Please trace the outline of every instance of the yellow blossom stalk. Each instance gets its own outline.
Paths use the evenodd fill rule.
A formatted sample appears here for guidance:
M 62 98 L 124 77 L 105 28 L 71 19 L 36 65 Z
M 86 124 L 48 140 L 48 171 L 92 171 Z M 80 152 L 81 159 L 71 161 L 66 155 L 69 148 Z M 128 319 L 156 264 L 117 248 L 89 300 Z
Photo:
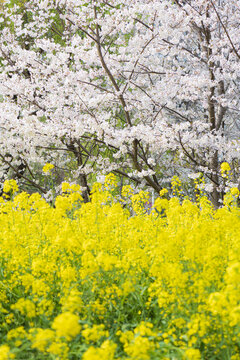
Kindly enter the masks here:
M 240 193 L 238 188 L 236 187 L 234 187 L 230 189 L 231 194 L 235 197 L 238 197 Z
M 52 169 L 54 169 L 54 165 L 50 163 L 46 163 L 43 167 L 43 168 L 42 170 L 45 175 L 49 175 Z
M 224 178 L 228 178 L 229 176 L 229 172 L 230 174 L 231 169 L 230 165 L 226 162 L 223 162 L 221 165 L 220 170 L 221 168 L 221 173 Z
M 160 197 L 161 197 L 165 196 L 168 192 L 169 191 L 165 188 L 164 187 L 161 191 L 160 189 L 159 195 L 160 193 Z
M 13 195 L 15 193 L 19 191 L 18 185 L 16 181 L 17 180 L 11 179 L 9 180 L 5 180 L 3 187 L 3 191 L 4 193 L 8 193 L 12 192 Z

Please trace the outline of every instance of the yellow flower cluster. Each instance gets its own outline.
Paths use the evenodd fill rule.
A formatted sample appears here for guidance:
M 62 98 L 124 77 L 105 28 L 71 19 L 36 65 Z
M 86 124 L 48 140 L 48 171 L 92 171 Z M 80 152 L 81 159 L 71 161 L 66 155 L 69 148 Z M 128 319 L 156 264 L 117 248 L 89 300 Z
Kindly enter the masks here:
M 90 346 L 87 351 L 83 354 L 82 360 L 113 360 L 114 358 L 114 356 L 117 345 L 112 342 L 108 340 L 105 340 L 100 347 L 96 347 Z
M 236 197 L 238 197 L 240 193 L 238 188 L 237 187 L 233 187 L 233 189 L 232 187 L 230 191 L 231 195 L 232 195 Z
M 231 171 L 231 167 L 230 166 L 227 162 L 223 162 L 221 165 L 221 172 L 223 173 L 227 173 Z
M 52 328 L 56 330 L 56 334 L 60 337 L 64 337 L 68 340 L 70 340 L 80 333 L 81 329 L 81 327 L 79 324 L 79 317 L 75 314 L 74 314 L 69 311 L 61 314 L 56 317 L 53 322 L 52 327 Z
M 79 190 L 81 189 L 79 184 L 70 184 L 72 185 L 68 184 L 70 183 L 64 182 L 62 184 L 62 192 L 65 193 L 69 193 L 81 191 Z
M 146 211 L 146 206 L 148 206 L 149 200 L 149 193 L 141 190 L 140 192 L 131 196 L 132 208 L 135 213 L 135 214 L 140 215 L 145 213 Z
M 117 181 L 116 176 L 112 173 L 111 173 L 107 175 L 106 174 L 104 182 L 106 190 L 107 189 L 108 189 L 112 187 L 115 187 L 117 185 Z
M 63 187 L 63 195 L 56 197 L 55 206 L 51 207 L 39 194 L 18 193 L 9 201 L 3 198 L 0 202 L 0 327 L 0 360 L 16 359 L 57 360 L 77 359 L 88 360 L 161 360 L 240 359 L 240 244 L 239 240 L 240 210 L 236 204 L 237 191 L 233 188 L 228 195 L 233 200 L 215 211 L 204 196 L 196 203 L 186 200 L 181 201 L 176 197 L 169 199 L 158 197 L 151 212 L 144 209 L 150 195 L 142 191 L 135 195 L 128 186 L 124 188 L 124 196 L 128 196 L 131 209 L 123 206 L 113 195 L 116 182 L 113 177 L 108 177 L 105 185 L 95 183 L 90 203 L 83 203 L 79 192 L 80 188 L 66 183 Z M 179 189 L 179 181 L 175 179 L 175 187 Z
M 178 176 L 173 176 L 171 183 L 172 191 L 174 196 L 180 196 L 181 186 L 182 185 L 181 181 Z
M 12 192 L 13 194 L 17 192 L 18 192 L 19 189 L 17 184 L 16 180 L 12 179 L 8 180 L 7 179 L 4 183 L 3 190 L 4 193 L 8 193 Z
M 50 163 L 46 163 L 43 167 L 43 170 L 42 168 L 43 173 L 47 175 L 50 174 L 51 171 L 54 167 L 54 165 Z
M 86 339 L 87 343 L 92 342 L 96 342 L 103 337 L 108 337 L 109 335 L 109 331 L 107 330 L 105 330 L 105 326 L 102 324 L 98 325 L 95 325 L 92 327 L 91 328 L 87 326 L 85 328 L 82 332 L 83 337 Z
M 161 197 L 165 196 L 168 192 L 169 191 L 165 188 L 162 189 L 162 191 L 161 189 L 159 193 Z
M 221 172 L 223 178 L 229 178 L 229 176 L 231 169 L 230 165 L 226 162 L 224 162 L 222 163 L 220 168 Z

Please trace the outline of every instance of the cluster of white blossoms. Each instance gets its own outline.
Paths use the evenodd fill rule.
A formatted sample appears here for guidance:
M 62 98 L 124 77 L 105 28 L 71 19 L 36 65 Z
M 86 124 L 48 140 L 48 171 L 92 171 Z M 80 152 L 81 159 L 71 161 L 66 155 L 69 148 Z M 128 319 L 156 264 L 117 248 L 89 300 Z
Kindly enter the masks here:
M 86 183 L 90 168 L 100 174 L 113 169 L 123 176 L 137 172 L 146 184 L 158 192 L 164 184 L 164 180 L 176 173 L 197 172 L 204 166 L 208 183 L 216 190 L 222 182 L 220 168 L 221 161 L 228 157 L 236 165 L 239 158 L 239 143 L 232 140 L 239 137 L 239 122 L 240 100 L 239 72 L 240 50 L 239 45 L 240 31 L 239 24 L 240 12 L 238 0 L 227 1 L 197 0 L 193 1 L 143 0 L 75 1 L 31 0 L 19 2 L 20 11 L 7 0 L 1 15 L 0 56 L 1 63 L 0 82 L 1 109 L 0 118 L 0 161 L 6 162 L 5 155 L 9 153 L 13 156 L 12 171 L 17 171 L 14 161 L 21 159 L 26 163 L 26 177 L 37 170 L 36 163 L 54 162 L 56 167 L 75 170 L 79 167 L 82 171 L 82 181 Z M 102 158 L 109 158 L 110 168 L 103 166 Z M 211 195 L 214 202 L 218 201 L 216 193 Z M 239 169 L 235 166 L 235 176 L 239 176 Z M 84 176 L 84 165 L 87 169 Z

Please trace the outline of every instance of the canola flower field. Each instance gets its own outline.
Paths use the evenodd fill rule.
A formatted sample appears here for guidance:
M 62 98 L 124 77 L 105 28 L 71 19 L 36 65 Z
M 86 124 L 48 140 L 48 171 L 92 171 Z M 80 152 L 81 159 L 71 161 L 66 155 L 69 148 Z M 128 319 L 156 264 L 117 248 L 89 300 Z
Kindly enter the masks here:
M 38 194 L 18 193 L 15 181 L 9 181 L 4 184 L 5 197 L 0 198 L 0 322 L 0 360 L 16 359 L 27 360 L 61 359 L 106 360 L 120 359 L 137 360 L 177 359 L 194 360 L 207 359 L 240 360 L 240 210 L 236 205 L 237 189 L 226 195 L 224 206 L 215 211 L 203 195 L 194 203 L 186 199 L 180 201 L 176 196 L 167 201 L 164 190 L 156 201 L 151 212 L 145 209 L 147 194 L 142 191 L 134 195 L 130 186 L 124 186 L 122 195 L 129 201 L 124 205 L 114 196 L 115 178 L 110 174 L 103 185 L 95 183 L 90 203 L 81 203 L 80 186 L 63 183 L 62 194 L 56 198 L 55 207 L 51 206 Z M 8 193 L 12 198 L 6 199 Z

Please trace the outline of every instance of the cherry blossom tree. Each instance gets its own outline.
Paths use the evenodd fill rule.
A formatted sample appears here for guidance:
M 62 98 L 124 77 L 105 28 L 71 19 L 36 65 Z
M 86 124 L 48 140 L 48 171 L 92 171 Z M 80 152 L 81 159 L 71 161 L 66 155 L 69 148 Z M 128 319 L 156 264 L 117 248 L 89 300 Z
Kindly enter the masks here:
M 43 193 L 47 190 L 37 174 L 44 163 L 51 162 L 65 175 L 70 172 L 85 189 L 84 197 L 87 202 L 90 191 L 89 180 L 93 174 L 101 175 L 111 171 L 141 187 L 145 186 L 159 192 L 173 175 L 179 175 L 184 181 L 200 172 L 204 174 L 206 181 L 205 186 L 214 205 L 219 206 L 226 182 L 220 171 L 221 162 L 228 161 L 233 169 L 232 182 L 238 184 L 239 172 L 240 85 L 239 81 L 240 57 L 240 8 L 238 0 L 174 0 L 124 0 L 94 1 L 74 0 L 58 0 L 24 1 L 20 7 L 11 0 L 6 0 L 0 20 L 3 26 L 0 41 L 1 72 L 0 77 L 1 110 L 0 117 L 0 156 L 3 177 L 10 173 L 24 184 L 33 186 Z

